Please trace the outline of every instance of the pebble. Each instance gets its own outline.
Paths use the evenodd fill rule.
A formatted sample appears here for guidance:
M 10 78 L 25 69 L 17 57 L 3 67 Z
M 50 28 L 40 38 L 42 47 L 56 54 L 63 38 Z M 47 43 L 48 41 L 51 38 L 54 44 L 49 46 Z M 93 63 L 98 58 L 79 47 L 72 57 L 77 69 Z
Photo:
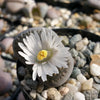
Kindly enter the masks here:
M 69 93 L 69 91 L 63 98 L 62 100 L 73 100 L 73 95 L 74 97 L 73 93 Z
M 60 87 L 59 91 L 62 96 L 66 95 L 69 91 L 69 88 L 65 87 Z
M 16 69 L 12 69 L 11 72 L 12 75 L 15 79 L 17 76 Z
M 83 50 L 85 47 L 86 46 L 87 46 L 89 42 L 87 38 L 84 38 L 84 39 L 76 43 L 76 50 L 81 51 L 79 50 Z
M 59 20 L 57 19 L 53 19 L 51 22 L 51 26 L 57 26 L 55 25 L 59 24 Z
M 88 48 L 92 51 L 93 51 L 95 46 L 95 42 L 89 41 Z
M 88 5 L 98 9 L 100 9 L 100 1 L 98 0 L 87 0 L 87 3 Z
M 4 70 L 5 66 L 5 64 L 4 60 L 0 57 L 0 70 Z
M 37 5 L 41 13 L 41 16 L 43 19 L 46 15 L 49 7 L 48 6 L 46 3 L 38 3 Z
M 100 91 L 100 84 L 98 84 L 94 83 L 93 85 L 93 89 L 94 88 L 98 91 Z
M 90 90 L 83 91 L 84 96 L 85 94 L 85 99 L 88 100 L 93 100 L 97 98 L 98 98 L 98 91 L 95 89 L 93 88 Z
M 73 36 L 70 40 L 70 46 L 73 47 L 74 47 L 77 42 L 81 40 L 82 40 L 82 36 L 79 34 L 77 34 Z
M 45 90 L 41 93 L 43 97 L 47 99 L 47 90 Z
M 47 100 L 44 98 L 39 94 L 36 95 L 36 100 Z M 51 98 L 51 100 L 52 100 L 52 99 Z
M 96 64 L 91 64 L 90 67 L 90 71 L 93 76 L 100 76 L 100 66 Z
M 87 81 L 86 77 L 84 75 L 80 74 L 78 76 L 77 74 L 77 79 L 81 84 Z
M 12 85 L 12 80 L 10 74 L 7 73 L 0 70 L 0 95 L 1 95 L 8 92 L 10 89 L 11 91 Z
M 100 54 L 100 43 L 99 42 L 97 43 L 96 44 L 94 48 L 94 54 Z
M 84 94 L 80 92 L 76 92 L 74 95 L 74 100 L 85 100 L 85 98 Z
M 25 99 L 22 92 L 20 92 L 18 96 L 17 100 L 25 100 Z
M 86 57 L 84 56 L 82 52 L 78 52 L 78 56 L 84 60 L 86 60 Z
M 76 66 L 79 67 L 84 67 L 86 63 L 86 60 L 82 59 L 79 57 L 77 57 L 76 60 Z
M 59 36 L 62 38 L 62 42 L 65 46 L 69 45 L 69 40 L 67 36 Z
M 48 99 L 53 100 L 61 100 L 61 95 L 59 91 L 55 88 L 51 88 L 47 90 Z
M 0 19 L 0 31 L 3 29 L 4 25 L 4 21 Z M 1 1 L 2 1 L 3 0 L 1 0 Z
M 69 91 L 71 94 L 75 94 L 78 90 L 78 87 L 75 86 L 69 83 L 68 83 L 65 85 L 68 89 L 69 87 Z
M 10 0 L 6 2 L 6 6 L 7 10 L 8 10 L 12 13 L 16 13 L 22 9 L 23 7 L 24 9 L 24 4 L 19 2 L 12 2 L 12 0 L 10 2 Z M 24 2 L 21 0 L 20 0 L 20 1 Z M 17 1 L 18 1 L 19 0 L 17 0 Z
M 30 96 L 34 99 L 36 99 L 36 92 L 37 91 L 33 90 L 30 92 Z
M 82 90 L 88 90 L 92 89 L 93 83 L 93 78 L 88 79 L 90 80 L 85 81 L 82 85 Z
M 91 51 L 87 48 L 81 52 L 87 57 L 89 57 L 93 54 L 92 51 Z
M 54 8 L 49 8 L 47 13 L 47 17 L 51 18 L 49 19 L 54 19 L 60 17 L 61 13 L 57 10 Z
M 100 78 L 98 77 L 93 77 L 95 82 L 98 84 L 100 84 Z
M 78 74 L 79 75 L 81 73 L 80 69 L 76 67 L 75 66 L 71 75 L 71 77 L 76 78 Z
M 3 6 L 3 4 L 5 0 L 0 0 L 0 6 Z
M 98 21 L 100 21 L 100 13 L 97 13 L 93 15 L 93 18 Z
M 76 49 L 72 48 L 70 51 L 72 55 L 72 56 L 76 58 L 78 55 L 78 51 Z
M 78 91 L 81 91 L 81 83 L 78 81 L 77 80 L 76 86 L 78 87 Z
M 4 45 L 6 51 L 9 49 L 13 42 L 13 38 L 6 38 L 0 42 L 3 46 Z
M 76 84 L 76 79 L 72 78 L 70 78 L 68 82 L 69 83 L 75 86 Z

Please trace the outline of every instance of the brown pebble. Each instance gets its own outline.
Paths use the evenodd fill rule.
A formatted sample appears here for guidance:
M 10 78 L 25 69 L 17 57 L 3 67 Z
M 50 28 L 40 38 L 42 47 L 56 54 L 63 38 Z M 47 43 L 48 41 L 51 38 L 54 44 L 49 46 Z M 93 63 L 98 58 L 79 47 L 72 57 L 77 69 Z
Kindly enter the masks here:
M 17 100 L 25 100 L 25 97 L 24 97 L 22 92 L 20 92 L 18 96 Z
M 12 80 L 10 74 L 2 71 L 0 69 L 0 95 L 2 95 L 8 92 L 12 87 Z

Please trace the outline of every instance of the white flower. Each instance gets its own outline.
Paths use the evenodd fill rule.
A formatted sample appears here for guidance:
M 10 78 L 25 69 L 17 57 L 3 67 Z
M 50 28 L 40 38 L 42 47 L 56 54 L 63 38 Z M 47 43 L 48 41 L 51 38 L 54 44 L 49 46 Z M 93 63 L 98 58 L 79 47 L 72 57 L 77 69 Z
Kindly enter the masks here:
M 32 65 L 33 72 L 32 79 L 33 77 L 33 81 L 34 79 L 35 81 L 37 76 L 41 77 L 43 81 L 46 81 L 47 79 L 47 75 L 52 76 L 54 75 L 52 74 L 58 74 L 59 72 L 58 68 L 62 68 L 62 67 L 66 68 L 68 67 L 67 64 L 67 60 L 69 55 L 68 48 L 64 47 L 64 46 L 61 41 L 63 40 L 58 36 L 57 35 L 56 33 L 51 30 L 43 28 L 41 30 L 41 33 L 38 33 L 38 32 L 34 30 L 28 37 L 28 35 L 24 38 L 23 39 L 23 43 L 19 42 L 18 44 L 22 51 L 18 51 L 18 54 L 23 57 L 24 57 L 25 61 L 26 64 L 28 65 Z

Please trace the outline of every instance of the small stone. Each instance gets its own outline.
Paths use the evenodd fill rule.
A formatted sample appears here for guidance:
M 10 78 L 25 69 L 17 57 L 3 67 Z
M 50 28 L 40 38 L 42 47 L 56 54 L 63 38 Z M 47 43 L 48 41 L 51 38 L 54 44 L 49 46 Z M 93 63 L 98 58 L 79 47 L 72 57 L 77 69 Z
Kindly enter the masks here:
M 76 78 L 78 74 L 79 75 L 81 73 L 80 69 L 76 67 L 74 67 L 71 77 Z
M 93 89 L 94 88 L 98 91 L 100 91 L 100 84 L 98 84 L 94 83 L 93 85 Z
M 98 0 L 87 0 L 87 3 L 88 5 L 98 9 L 100 9 L 100 1 Z
M 77 80 L 76 86 L 78 87 L 78 91 L 81 91 L 81 83 L 78 81 Z
M 91 51 L 87 48 L 81 52 L 87 57 L 89 57 L 93 54 L 92 51 Z
M 78 51 L 77 53 L 76 49 L 72 48 L 70 51 L 73 57 L 77 57 L 78 55 Z
M 18 96 L 17 100 L 25 100 L 25 97 L 24 97 L 22 92 L 20 92 Z
M 61 100 L 61 95 L 58 90 L 57 92 L 57 89 L 53 88 L 52 88 L 51 88 L 47 90 L 48 99 L 53 100 Z
M 0 6 L 2 6 L 5 0 L 0 0 Z
M 5 66 L 5 64 L 4 60 L 0 57 L 0 70 L 4 70 Z
M 68 89 L 69 87 L 69 92 L 72 94 L 76 93 L 78 91 L 78 87 L 75 86 L 69 83 L 68 83 L 65 85 Z
M 84 49 L 85 45 L 84 45 L 83 41 L 80 41 L 76 43 L 76 50 L 80 51 Z
M 100 76 L 100 66 L 96 64 L 91 64 L 90 67 L 90 71 L 93 76 Z
M 69 93 L 69 92 L 64 96 L 63 100 L 73 100 L 73 95 L 74 97 L 73 93 Z
M 82 52 L 78 52 L 78 56 L 84 60 L 86 60 L 86 57 L 84 56 Z
M 53 19 L 51 22 L 51 26 L 57 26 L 55 25 L 59 24 L 59 20 L 57 19 Z
M 37 94 L 36 99 L 37 100 L 47 100 L 40 95 L 40 94 Z
M 82 90 L 88 90 L 92 89 L 93 83 L 93 78 L 88 79 L 90 80 L 85 81 L 82 85 Z
M 0 70 L 0 95 L 4 95 L 2 94 L 9 92 L 7 91 L 11 90 L 12 86 L 12 80 L 10 74 L 7 73 Z
M 76 60 L 76 66 L 79 67 L 84 67 L 85 63 L 86 65 L 86 60 L 82 59 L 79 57 L 77 57 Z
M 37 91 L 33 90 L 30 92 L 30 96 L 34 99 L 36 99 L 36 92 Z
M 68 83 L 69 83 L 75 86 L 76 84 L 76 79 L 69 79 Z
M 62 42 L 65 46 L 69 45 L 69 40 L 67 36 L 59 36 L 62 38 Z
M 90 41 L 88 47 L 91 51 L 93 51 L 95 46 L 95 42 Z
M 98 21 L 100 21 L 100 13 L 97 13 L 93 15 L 93 18 Z
M 38 3 L 37 5 L 41 13 L 42 18 L 44 18 L 46 15 L 49 7 L 48 6 L 46 3 Z
M 41 93 L 43 97 L 47 99 L 47 90 L 45 90 Z
M 85 99 L 88 100 L 93 100 L 97 98 L 98 98 L 98 91 L 93 88 L 90 90 L 83 91 L 84 96 L 85 94 Z
M 76 92 L 74 95 L 74 100 L 85 100 L 85 98 L 84 94 L 83 94 L 80 92 Z
M 17 76 L 16 71 L 17 70 L 13 69 L 11 71 L 12 76 L 16 78 Z
M 94 77 L 94 81 L 98 84 L 100 84 L 100 78 L 98 77 Z
M 69 27 L 73 25 L 73 23 L 71 19 L 69 19 L 66 23 L 67 25 L 65 26 Z
M 100 54 L 100 43 L 99 42 L 97 43 L 96 44 L 94 48 L 94 54 Z
M 82 36 L 79 34 L 75 35 L 70 39 L 70 46 L 73 47 L 74 47 L 74 46 L 78 41 L 82 40 Z
M 62 96 L 66 95 L 69 91 L 69 88 L 65 87 L 61 87 L 59 90 L 59 91 Z
M 77 79 L 81 84 L 85 82 L 86 81 L 87 81 L 86 77 L 84 75 L 80 74 L 78 76 L 77 74 Z
M 89 44 L 89 42 L 88 38 L 84 37 L 86 38 L 82 38 L 84 39 L 82 40 L 85 46 Z
M 3 28 L 4 26 L 4 21 L 0 19 L 0 33 Z M 3 0 L 0 1 L 1 2 Z
M 47 14 L 48 17 L 52 19 L 54 19 L 60 17 L 61 13 L 57 10 L 54 8 L 49 8 Z
M 4 45 L 6 51 L 10 48 L 13 42 L 13 38 L 6 38 L 0 42 L 2 43 L 0 44 Z

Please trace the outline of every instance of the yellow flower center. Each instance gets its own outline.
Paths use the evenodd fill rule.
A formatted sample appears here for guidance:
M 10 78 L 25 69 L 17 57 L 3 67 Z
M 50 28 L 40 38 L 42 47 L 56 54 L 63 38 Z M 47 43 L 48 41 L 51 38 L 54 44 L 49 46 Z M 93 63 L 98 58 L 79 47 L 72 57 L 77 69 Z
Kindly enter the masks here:
M 46 50 L 43 50 L 39 51 L 39 52 L 37 56 L 37 60 L 41 61 L 45 59 L 46 57 L 47 59 L 48 53 Z

